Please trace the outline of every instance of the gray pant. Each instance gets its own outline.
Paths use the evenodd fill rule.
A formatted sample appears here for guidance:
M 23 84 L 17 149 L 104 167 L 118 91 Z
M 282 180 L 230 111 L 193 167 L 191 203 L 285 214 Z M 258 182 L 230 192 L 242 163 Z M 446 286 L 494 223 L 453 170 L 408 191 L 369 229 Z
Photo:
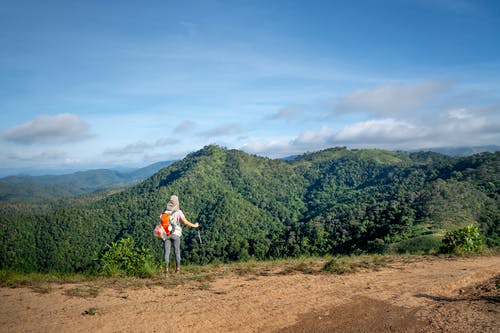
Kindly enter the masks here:
M 169 266 L 170 252 L 171 248 L 171 244 L 173 241 L 175 255 L 176 267 L 180 267 L 181 256 L 180 255 L 180 237 L 172 234 L 168 236 L 167 237 L 164 242 L 164 258 L 167 269 Z

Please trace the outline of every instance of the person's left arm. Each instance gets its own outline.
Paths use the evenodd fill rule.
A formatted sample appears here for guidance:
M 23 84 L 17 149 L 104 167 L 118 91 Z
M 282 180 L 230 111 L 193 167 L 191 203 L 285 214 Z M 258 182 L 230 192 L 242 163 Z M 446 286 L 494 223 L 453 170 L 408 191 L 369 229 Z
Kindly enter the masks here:
M 197 228 L 199 227 L 199 223 L 198 222 L 192 223 L 186 219 L 186 218 L 183 214 L 180 216 L 180 220 L 186 225 L 190 227 Z

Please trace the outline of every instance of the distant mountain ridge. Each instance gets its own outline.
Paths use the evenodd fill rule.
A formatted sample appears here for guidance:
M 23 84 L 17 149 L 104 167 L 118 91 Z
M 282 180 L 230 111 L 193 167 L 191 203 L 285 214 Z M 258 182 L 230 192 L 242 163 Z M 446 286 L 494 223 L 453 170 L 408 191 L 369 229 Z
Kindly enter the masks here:
M 489 152 L 493 153 L 500 150 L 500 146 L 496 145 L 487 145 L 483 146 L 475 146 L 453 147 L 438 147 L 426 149 L 410 150 L 410 152 L 429 151 L 438 153 L 450 156 L 468 156 L 476 154 L 485 152 Z
M 119 171 L 108 169 L 98 169 L 83 171 L 60 175 L 50 175 L 36 176 L 24 175 L 8 176 L 0 179 L 0 201 L 37 201 L 54 199 L 61 197 L 74 196 L 96 192 L 111 189 L 125 188 L 133 185 L 143 180 L 157 172 L 161 169 L 170 165 L 176 161 L 162 161 L 128 172 Z
M 453 157 L 459 156 L 463 157 L 472 155 L 480 153 L 489 152 L 494 153 L 500 150 L 500 146 L 496 145 L 487 145 L 483 146 L 474 146 L 452 147 L 443 147 L 425 148 L 417 149 L 403 150 L 402 152 L 410 153 L 425 152 L 432 152 L 441 154 Z M 292 155 L 286 156 L 281 158 L 281 160 L 288 161 L 292 161 L 302 155 Z

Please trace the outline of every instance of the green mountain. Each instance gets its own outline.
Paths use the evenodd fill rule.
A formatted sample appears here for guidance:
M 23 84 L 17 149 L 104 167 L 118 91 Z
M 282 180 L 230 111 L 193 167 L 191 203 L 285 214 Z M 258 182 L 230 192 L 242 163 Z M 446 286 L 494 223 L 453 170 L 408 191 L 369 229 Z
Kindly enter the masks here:
M 445 231 L 470 223 L 479 224 L 490 245 L 498 245 L 500 238 L 499 222 L 500 153 L 484 153 L 466 157 L 451 157 L 430 152 L 406 153 L 381 150 L 352 150 L 337 148 L 301 155 L 290 161 L 269 159 L 215 146 L 208 146 L 157 172 L 137 185 L 99 200 L 73 204 L 49 210 L 36 211 L 3 208 L 0 221 L 0 268 L 14 268 L 27 271 L 80 271 L 90 269 L 96 262 L 92 260 L 111 242 L 131 236 L 138 246 L 150 247 L 159 261 L 162 254 L 162 242 L 152 237 L 152 231 L 170 194 L 177 194 L 187 219 L 201 222 L 202 246 L 195 230 L 185 227 L 182 245 L 183 260 L 195 263 L 327 254 L 416 250 L 427 251 L 433 247 Z
M 27 175 L 9 176 L 0 179 L 0 201 L 25 201 L 38 202 L 91 193 L 112 189 L 125 188 L 136 184 L 157 172 L 159 170 L 173 163 L 175 161 L 165 161 L 153 164 L 146 167 L 128 172 L 120 172 L 115 170 L 105 169 L 100 169 L 76 172 L 71 174 L 59 175 L 31 176 Z

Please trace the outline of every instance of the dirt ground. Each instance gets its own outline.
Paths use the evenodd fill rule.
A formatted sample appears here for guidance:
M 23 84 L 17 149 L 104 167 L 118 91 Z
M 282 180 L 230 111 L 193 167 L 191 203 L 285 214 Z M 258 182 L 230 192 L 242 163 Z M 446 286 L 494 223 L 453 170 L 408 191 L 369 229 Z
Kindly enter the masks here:
M 154 286 L 138 288 L 104 288 L 94 291 L 91 283 L 51 285 L 48 291 L 42 292 L 29 288 L 0 288 L 0 332 L 293 332 L 500 332 L 500 256 L 481 257 L 453 259 L 425 257 L 410 261 L 395 261 L 380 269 L 339 275 L 294 273 L 290 274 L 246 275 L 228 274 L 205 283 L 195 282 L 175 286 Z

